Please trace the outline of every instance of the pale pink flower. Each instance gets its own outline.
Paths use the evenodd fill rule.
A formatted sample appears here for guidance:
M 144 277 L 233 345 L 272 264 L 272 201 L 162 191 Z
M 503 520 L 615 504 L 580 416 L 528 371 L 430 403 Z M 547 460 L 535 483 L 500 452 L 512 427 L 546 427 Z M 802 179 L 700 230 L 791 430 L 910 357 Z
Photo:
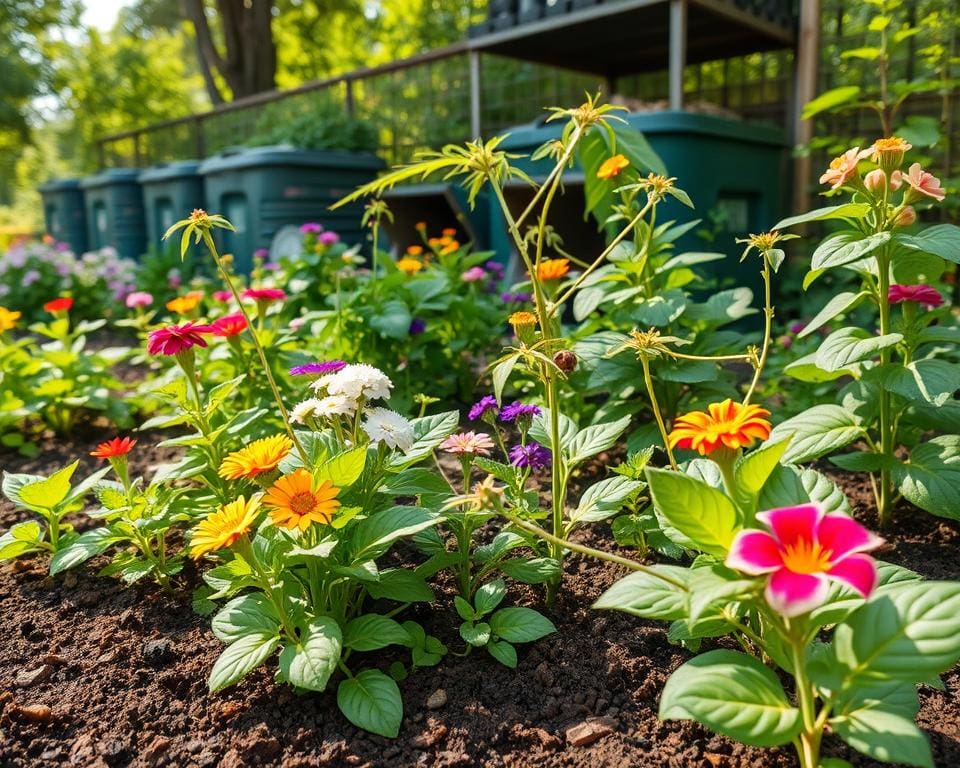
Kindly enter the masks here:
M 470 431 L 450 436 L 440 444 L 440 448 L 451 454 L 460 455 L 470 455 L 489 456 L 494 444 L 488 434 Z
M 907 174 L 901 177 L 913 190 L 923 195 L 939 201 L 945 200 L 946 192 L 941 186 L 940 180 L 922 169 L 919 163 L 914 163 L 909 168 Z
M 856 174 L 859 161 L 872 153 L 872 148 L 861 151 L 859 147 L 854 147 L 831 161 L 829 168 L 823 173 L 819 180 L 821 184 L 830 184 L 832 189 L 837 189 L 844 185 Z
M 126 308 L 136 308 L 149 306 L 153 301 L 153 297 L 149 292 L 138 291 L 128 294 L 125 300 Z

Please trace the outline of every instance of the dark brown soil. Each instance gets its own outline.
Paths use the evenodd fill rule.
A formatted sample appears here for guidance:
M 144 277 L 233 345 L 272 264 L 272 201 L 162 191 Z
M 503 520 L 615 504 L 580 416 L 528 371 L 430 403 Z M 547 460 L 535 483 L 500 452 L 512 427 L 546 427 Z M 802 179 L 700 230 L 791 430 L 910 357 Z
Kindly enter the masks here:
M 272 681 L 270 669 L 259 669 L 238 686 L 218 695 L 208 695 L 205 678 L 222 645 L 190 607 L 190 589 L 199 583 L 198 573 L 188 568 L 177 596 L 169 597 L 147 585 L 126 589 L 113 580 L 96 577 L 97 561 L 55 581 L 47 578 L 43 561 L 29 560 L 0 567 L 0 609 L 6 637 L 0 646 L 0 768 L 35 766 L 391 766 L 514 766 L 783 768 L 797 764 L 790 751 L 746 748 L 689 723 L 660 722 L 656 716 L 658 698 L 669 673 L 689 657 L 687 652 L 668 643 L 663 625 L 590 609 L 590 602 L 623 573 L 617 568 L 572 556 L 568 562 L 562 597 L 550 614 L 560 632 L 521 650 L 518 669 L 509 671 L 482 652 L 463 658 L 450 654 L 435 668 L 418 670 L 400 684 L 406 711 L 399 738 L 393 741 L 361 732 L 343 719 L 331 694 L 299 696 Z M 905 506 L 899 510 L 882 557 L 933 578 L 960 578 L 960 528 Z M 919 723 L 930 735 L 937 767 L 960 766 L 960 673 L 945 674 L 946 693 L 922 689 Z M 72 445 L 45 445 L 51 452 L 36 460 L 2 456 L 6 471 L 46 471 L 88 451 L 91 444 L 110 435 L 87 435 Z M 438 605 L 410 612 L 454 651 L 461 648 L 449 591 L 440 583 Z M 567 743 L 567 729 L 588 722 L 606 735 L 586 747 Z M 869 524 L 869 489 L 858 478 L 847 478 L 847 490 Z M 847 758 L 860 768 L 880 766 L 829 741 L 825 753 Z M 0 531 L 22 517 L 5 502 L 0 508 Z M 510 595 L 514 601 L 538 602 L 540 594 L 523 587 Z M 598 546 L 610 546 L 608 529 L 582 537 Z M 430 710 L 426 700 L 442 689 L 445 704 Z M 43 667 L 37 682 L 23 679 Z

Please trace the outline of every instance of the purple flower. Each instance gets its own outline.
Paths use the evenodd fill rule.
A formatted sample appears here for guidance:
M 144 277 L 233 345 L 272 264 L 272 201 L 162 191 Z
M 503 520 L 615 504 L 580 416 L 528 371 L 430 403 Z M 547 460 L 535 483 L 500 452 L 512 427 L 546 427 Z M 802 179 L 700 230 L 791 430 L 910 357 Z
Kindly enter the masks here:
M 292 367 L 289 371 L 291 375 L 319 375 L 333 373 L 341 370 L 346 367 L 347 362 L 339 360 L 331 360 L 333 361 L 316 362 Z
M 532 295 L 528 293 L 512 293 L 509 292 L 501 294 L 501 299 L 506 303 L 527 303 L 532 301 Z
M 329 246 L 335 244 L 340 241 L 340 236 L 336 232 L 330 231 L 323 231 L 319 237 L 319 242 L 324 245 Z
M 498 407 L 495 396 L 489 395 L 483 397 L 471 407 L 468 413 L 468 417 L 472 421 L 480 419 L 486 414 L 491 411 L 496 411 Z
M 277 271 L 281 269 L 281 265 L 276 262 L 265 262 L 262 266 L 263 271 Z
M 505 273 L 503 265 L 497 261 L 491 260 L 484 263 L 484 268 L 491 273 L 497 276 L 497 278 L 502 279 Z
M 500 412 L 499 417 L 502 422 L 512 422 L 521 417 L 527 417 L 531 418 L 541 413 L 541 409 L 537 406 L 532 404 L 526 404 L 519 401 L 514 402 L 502 408 Z
M 804 330 L 806 323 L 802 322 L 794 322 L 788 327 L 789 333 L 797 334 Z
M 308 222 L 300 225 L 300 232 L 305 235 L 311 234 L 316 235 L 324 231 L 321 224 L 314 222 Z
M 266 260 L 269 256 L 269 250 L 266 248 L 259 248 L 254 251 L 253 257 L 257 259 Z
M 411 336 L 423 333 L 426 329 L 426 322 L 421 318 L 414 318 L 411 323 L 408 331 Z
M 534 470 L 547 467 L 550 463 L 552 458 L 550 450 L 535 441 L 531 441 L 525 445 L 516 445 L 509 449 L 509 457 L 512 465 L 519 468 L 530 468 Z
M 38 270 L 32 269 L 24 273 L 20 284 L 24 287 L 28 287 L 39 280 L 41 276 Z

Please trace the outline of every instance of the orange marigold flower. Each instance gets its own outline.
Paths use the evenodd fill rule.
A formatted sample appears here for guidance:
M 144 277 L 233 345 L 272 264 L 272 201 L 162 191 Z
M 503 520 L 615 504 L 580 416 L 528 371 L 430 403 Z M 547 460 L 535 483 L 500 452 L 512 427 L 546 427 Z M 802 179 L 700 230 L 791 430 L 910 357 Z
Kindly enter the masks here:
M 196 559 L 208 553 L 229 547 L 253 528 L 260 506 L 261 495 L 256 494 L 248 502 L 243 495 L 223 506 L 218 510 L 210 514 L 194 528 L 191 539 L 190 556 Z
M 765 419 L 771 413 L 762 407 L 752 404 L 746 406 L 727 398 L 723 402 L 710 404 L 707 412 L 695 411 L 678 417 L 669 436 L 670 447 L 695 450 L 705 456 L 722 446 L 734 450 L 751 445 L 755 439 L 765 440 L 770 436 L 771 424 Z
M 422 246 L 418 245 L 410 245 L 406 250 L 406 254 L 409 256 L 416 257 L 422 255 L 424 250 Z
M 228 455 L 221 463 L 218 473 L 222 478 L 231 479 L 249 478 L 260 474 L 274 470 L 284 457 L 289 453 L 293 446 L 292 440 L 286 434 L 280 434 L 260 439 L 239 450 Z
M 889 171 L 898 168 L 902 163 L 906 152 L 911 149 L 912 145 L 902 138 L 895 136 L 876 140 L 871 148 L 872 152 L 871 159 Z
M 460 248 L 460 244 L 456 239 L 451 239 L 441 248 L 440 252 L 442 255 L 446 255 L 452 253 L 456 251 Z
M 408 275 L 414 275 L 423 269 L 423 263 L 417 259 L 404 257 L 398 260 L 396 263 L 397 268 Z
M 440 232 L 444 237 L 448 237 L 452 238 L 456 236 L 458 232 L 456 228 L 445 228 Z
M 528 311 L 518 311 L 511 314 L 508 318 L 509 323 L 514 326 L 531 326 L 537 324 L 537 319 L 536 315 Z
M 186 295 L 177 297 L 166 303 L 167 310 L 180 314 L 186 314 L 194 310 L 198 306 L 203 294 L 192 292 Z
M 96 458 L 107 459 L 128 454 L 138 441 L 127 437 L 116 437 L 114 439 L 100 443 L 90 455 Z
M 20 311 L 14 311 L 10 310 L 5 307 L 0 306 L 0 333 L 10 330 L 16 327 L 17 321 L 21 318 L 22 314 Z
M 289 529 L 305 530 L 313 523 L 329 524 L 335 511 L 342 504 L 335 498 L 340 489 L 327 480 L 317 482 L 309 471 L 301 468 L 278 479 L 264 496 L 264 503 L 271 508 L 270 516 L 275 525 Z
M 422 232 L 426 231 L 428 224 L 424 221 L 418 221 L 415 225 L 415 230 Z
M 630 161 L 622 154 L 617 154 L 604 161 L 596 173 L 597 177 L 604 180 L 610 180 L 617 176 L 630 165 Z
M 560 279 L 567 275 L 569 271 L 569 259 L 548 259 L 540 262 L 537 268 L 537 277 L 542 282 Z

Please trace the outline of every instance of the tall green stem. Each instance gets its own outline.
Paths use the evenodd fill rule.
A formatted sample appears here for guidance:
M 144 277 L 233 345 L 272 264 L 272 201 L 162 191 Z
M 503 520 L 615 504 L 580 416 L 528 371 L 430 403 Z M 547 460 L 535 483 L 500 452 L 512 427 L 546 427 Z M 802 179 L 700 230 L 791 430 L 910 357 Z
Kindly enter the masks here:
M 820 762 L 819 757 L 822 728 L 818 726 L 815 710 L 815 693 L 806 673 L 804 653 L 806 644 L 802 634 L 789 630 L 791 657 L 798 700 L 803 722 L 803 729 L 799 736 L 798 755 L 800 759 L 801 768 L 819 768 Z
M 643 368 L 644 376 L 644 380 L 651 403 L 652 408 L 664 445 L 672 470 L 678 470 L 678 465 L 675 459 L 670 443 L 669 438 L 659 405 L 654 387 L 650 369 L 649 361 L 646 355 L 640 355 L 640 361 Z
M 772 298 L 770 266 L 766 254 L 762 254 L 763 264 L 762 276 L 764 284 L 764 333 L 761 353 L 749 388 L 743 400 L 743 405 L 749 404 L 758 384 L 767 360 L 771 340 L 774 311 L 772 304 Z
M 880 429 L 880 451 L 883 461 L 880 472 L 878 507 L 880 526 L 885 526 L 889 521 L 892 504 L 891 466 L 895 447 L 891 411 L 890 395 L 886 388 L 881 385 L 879 393 Z M 890 259 L 888 251 L 884 248 L 876 259 L 879 273 L 878 278 L 878 294 L 880 333 L 883 337 L 890 333 L 889 275 Z M 880 366 L 885 366 L 891 361 L 891 348 L 886 346 L 880 352 Z

